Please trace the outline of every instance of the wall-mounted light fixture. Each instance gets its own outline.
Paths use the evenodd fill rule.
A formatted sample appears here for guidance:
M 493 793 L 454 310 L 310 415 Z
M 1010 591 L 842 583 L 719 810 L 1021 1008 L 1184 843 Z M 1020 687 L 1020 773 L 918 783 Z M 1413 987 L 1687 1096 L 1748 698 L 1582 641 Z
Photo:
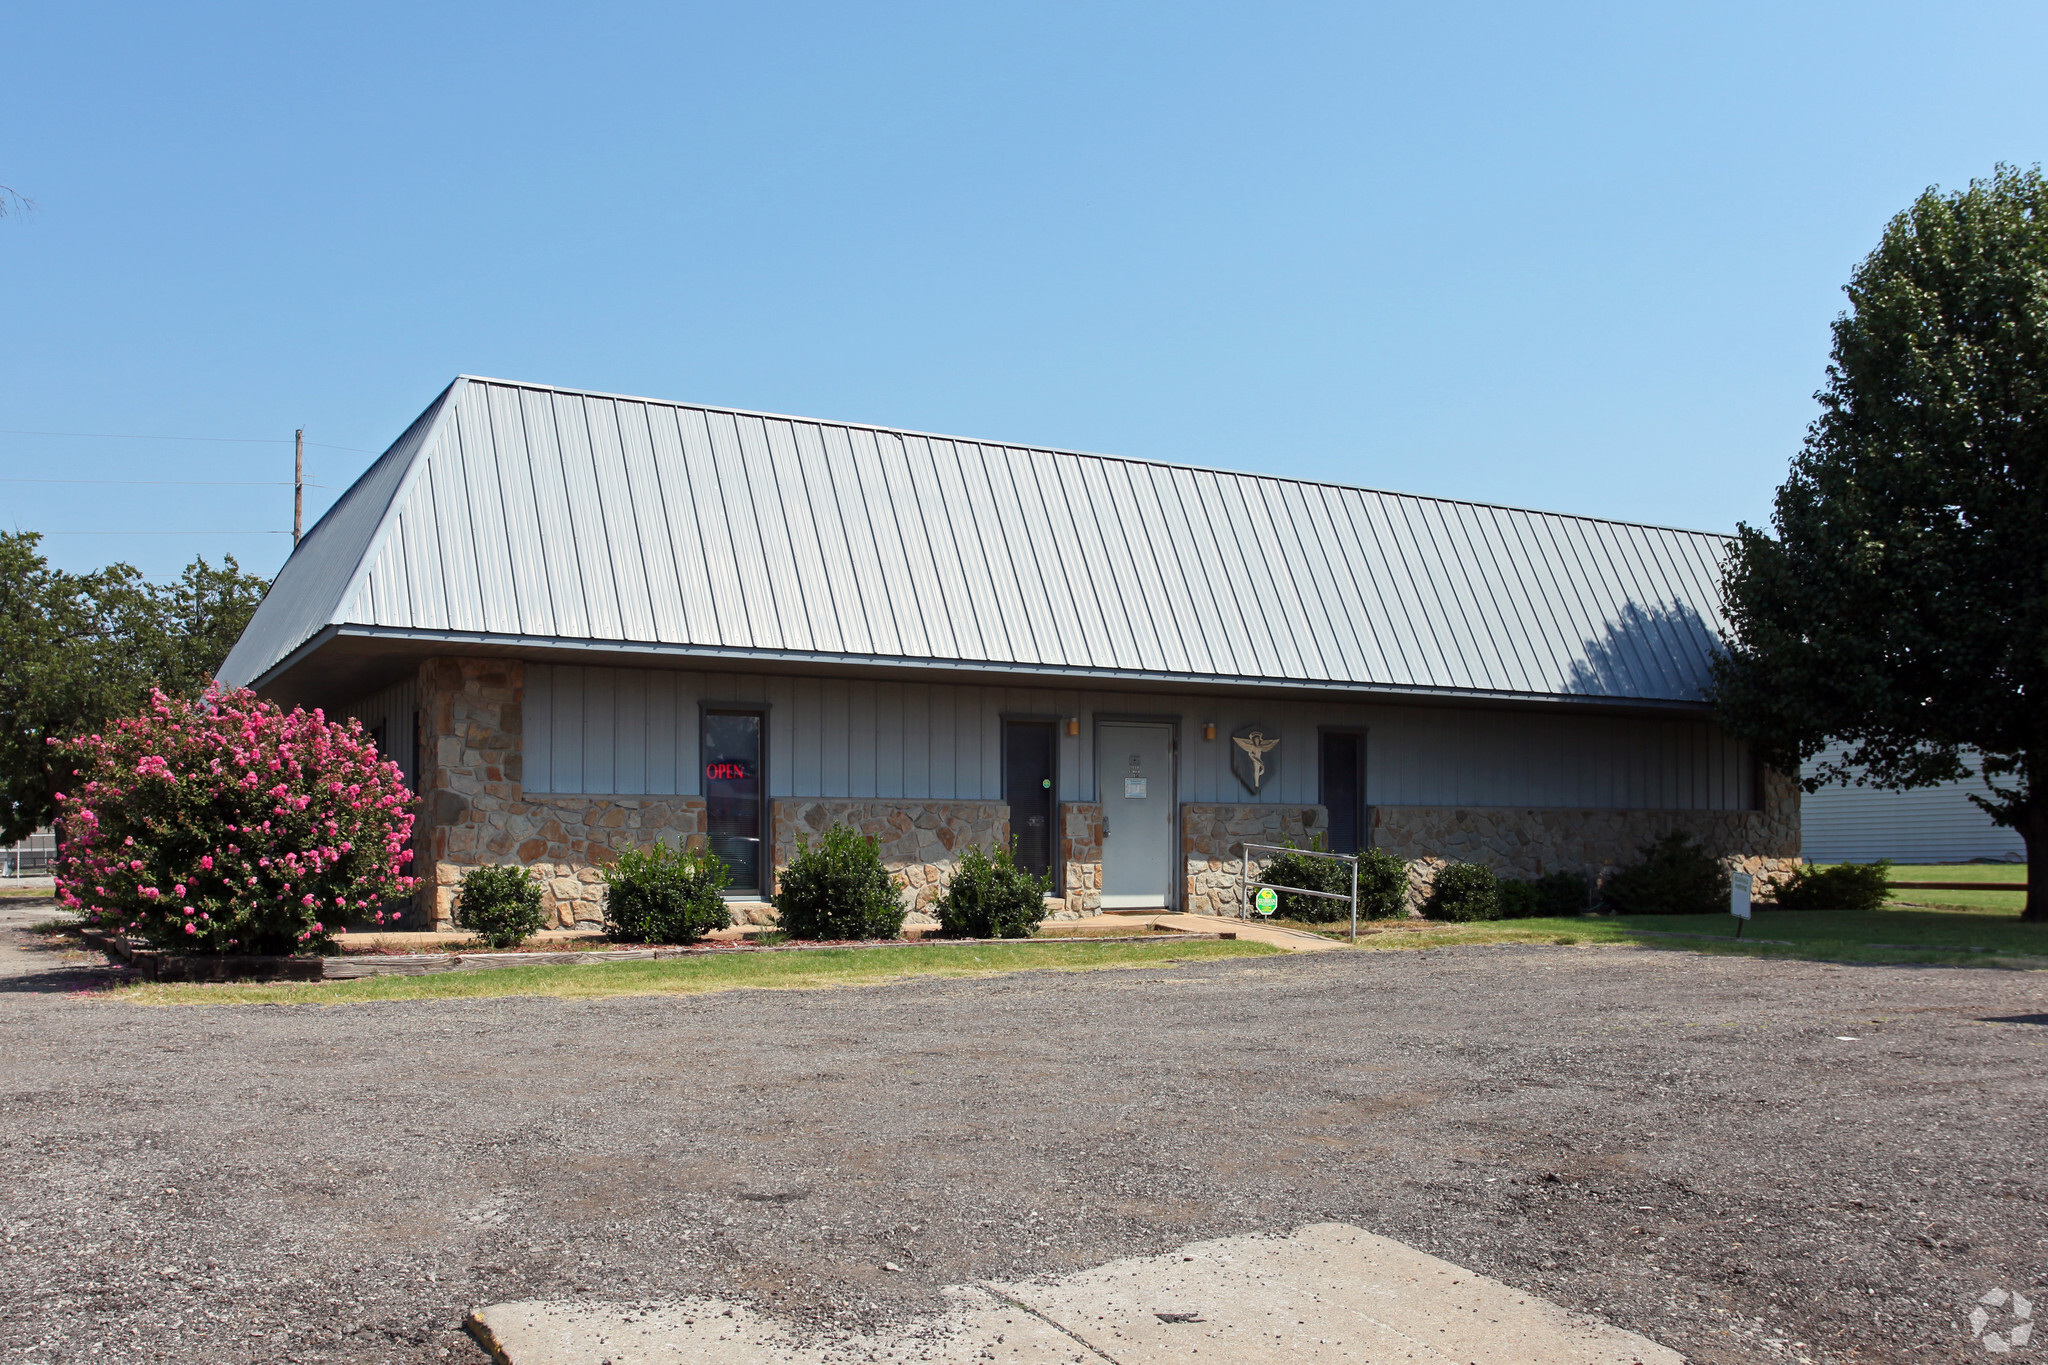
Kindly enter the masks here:
M 1216 737 L 1216 724 L 1213 722 L 1207 722 L 1203 728 L 1203 735 L 1205 740 L 1213 741 Z
M 1080 729 L 1078 717 L 1069 717 L 1066 721 L 1065 730 L 1067 735 L 1071 737 L 1079 735 Z

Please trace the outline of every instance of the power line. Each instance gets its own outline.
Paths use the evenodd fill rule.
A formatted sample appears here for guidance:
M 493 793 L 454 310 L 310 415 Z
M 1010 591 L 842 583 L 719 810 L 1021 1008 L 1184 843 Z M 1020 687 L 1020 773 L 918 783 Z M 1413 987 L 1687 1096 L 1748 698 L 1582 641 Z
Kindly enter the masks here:
M 41 536 L 72 535 L 115 535 L 119 536 L 140 535 L 290 535 L 290 531 L 272 530 L 152 530 L 41 530 L 32 533 Z
M 185 436 L 172 436 L 5 429 L 0 429 L 0 434 L 154 441 L 173 441 L 213 443 L 272 444 L 292 444 L 290 438 L 224 438 Z M 375 454 L 381 453 L 373 450 L 306 441 L 308 446 L 358 453 Z
M 0 482 L 9 483 L 115 485 L 126 486 L 227 486 L 292 487 L 292 481 L 228 481 L 65 479 L 22 477 L 0 477 Z M 309 481 L 303 486 L 331 491 L 346 491 L 333 486 L 321 485 Z

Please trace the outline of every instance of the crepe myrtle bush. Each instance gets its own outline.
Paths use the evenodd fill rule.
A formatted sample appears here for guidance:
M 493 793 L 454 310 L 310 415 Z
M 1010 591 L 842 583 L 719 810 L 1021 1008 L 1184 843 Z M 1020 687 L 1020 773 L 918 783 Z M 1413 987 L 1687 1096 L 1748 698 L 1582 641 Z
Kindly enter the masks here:
M 471 932 L 491 948 L 514 948 L 542 929 L 546 921 L 541 887 L 530 868 L 505 865 L 487 865 L 474 868 L 464 875 L 455 898 L 453 913 L 455 925 Z
M 383 758 L 358 720 L 330 720 L 320 711 L 286 710 L 245 690 L 211 689 L 200 697 L 172 697 L 158 691 L 142 714 L 117 721 L 104 732 L 51 743 L 72 776 L 59 796 L 58 899 L 92 923 L 174 951 L 198 954 L 331 953 L 346 920 L 385 921 L 387 904 L 412 892 L 412 796 L 397 765 Z

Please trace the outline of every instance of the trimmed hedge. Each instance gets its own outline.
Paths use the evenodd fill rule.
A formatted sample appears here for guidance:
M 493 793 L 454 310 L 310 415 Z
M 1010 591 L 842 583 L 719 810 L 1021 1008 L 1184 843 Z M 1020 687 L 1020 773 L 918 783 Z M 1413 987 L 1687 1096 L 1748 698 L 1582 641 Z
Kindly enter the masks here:
M 1351 869 L 1343 862 L 1305 855 L 1289 839 L 1286 851 L 1273 856 L 1262 871 L 1255 874 L 1257 880 L 1280 886 L 1287 886 L 1349 897 L 1351 887 Z M 1348 901 L 1337 901 L 1314 896 L 1299 896 L 1281 892 L 1278 899 L 1278 913 L 1281 917 L 1311 923 L 1325 923 L 1349 918 Z M 1319 835 L 1310 842 L 1312 851 L 1321 851 L 1324 841 Z
M 934 906 L 944 936 L 970 938 L 1027 938 L 1033 935 L 1046 914 L 1044 897 L 1050 892 L 1051 879 L 1017 866 L 1011 847 L 998 848 L 993 859 L 978 846 L 970 846 L 963 852 L 957 869 Z
M 1359 855 L 1357 875 L 1358 913 L 1360 920 L 1396 917 L 1405 913 L 1408 882 L 1407 865 L 1402 859 L 1382 849 L 1367 849 Z M 1289 843 L 1289 850 L 1274 857 L 1257 879 L 1265 882 L 1348 896 L 1351 890 L 1351 868 L 1331 859 L 1304 856 Z M 1350 910 L 1347 902 L 1308 896 L 1291 896 L 1282 891 L 1277 911 L 1281 916 L 1311 923 L 1326 923 L 1349 919 Z M 1311 848 L 1320 852 L 1323 841 L 1318 835 Z
M 830 827 L 815 846 L 803 840 L 788 866 L 781 871 L 774 902 L 782 929 L 793 938 L 813 940 L 885 939 L 899 938 L 906 912 L 897 887 L 879 855 L 877 841 L 841 824 Z
M 514 948 L 545 926 L 541 887 L 528 867 L 490 865 L 473 868 L 465 874 L 455 895 L 452 918 L 457 926 L 474 934 L 492 948 Z
M 689 852 L 658 843 L 648 850 L 628 849 L 601 871 L 606 888 L 604 918 L 607 936 L 619 941 L 687 945 L 700 941 L 711 930 L 729 928 L 732 922 L 722 894 L 730 874 L 725 861 L 707 850 Z
M 1674 831 L 1651 845 L 1641 860 L 1612 874 L 1600 890 L 1605 908 L 1615 913 L 1641 915 L 1726 914 L 1730 905 L 1730 874 L 1692 835 Z
M 1591 882 L 1584 875 L 1560 871 L 1547 874 L 1533 881 L 1501 880 L 1498 885 L 1499 917 L 1505 919 L 1543 917 L 1548 918 L 1577 916 L 1586 912 L 1590 904 Z
M 1821 910 L 1868 911 L 1882 908 L 1886 902 L 1889 888 L 1888 875 L 1892 863 L 1889 859 L 1867 864 L 1845 863 L 1823 868 L 1799 866 L 1776 888 L 1776 908 L 1791 910 Z
M 1472 863 L 1452 863 L 1437 874 L 1432 891 L 1423 909 L 1429 919 L 1463 922 L 1490 920 L 1501 917 L 1499 878 L 1489 866 Z

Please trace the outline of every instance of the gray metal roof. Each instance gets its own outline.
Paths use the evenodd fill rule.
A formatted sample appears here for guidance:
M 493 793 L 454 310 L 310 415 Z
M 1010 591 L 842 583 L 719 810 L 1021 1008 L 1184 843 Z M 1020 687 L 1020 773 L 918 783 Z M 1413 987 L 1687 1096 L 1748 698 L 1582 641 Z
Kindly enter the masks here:
M 221 671 L 224 682 L 257 683 L 320 632 L 649 650 L 684 655 L 984 667 L 1017 671 L 1527 696 L 1697 702 L 1722 623 L 1717 577 L 1726 539 L 1716 535 L 1149 462 L 464 377 L 456 380 L 303 539 Z

